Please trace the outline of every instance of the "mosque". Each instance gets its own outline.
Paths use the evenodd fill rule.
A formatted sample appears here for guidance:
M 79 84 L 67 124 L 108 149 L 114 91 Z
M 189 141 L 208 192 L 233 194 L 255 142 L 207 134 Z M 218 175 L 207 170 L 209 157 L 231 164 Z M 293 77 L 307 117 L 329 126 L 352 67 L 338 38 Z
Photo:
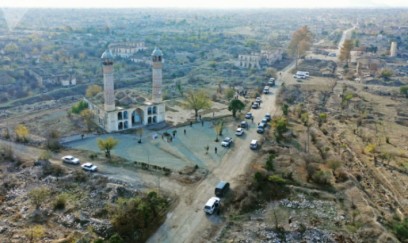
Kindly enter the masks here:
M 88 104 L 90 110 L 94 116 L 94 122 L 108 133 L 121 131 L 138 128 L 153 124 L 160 123 L 165 121 L 165 105 L 162 99 L 162 77 L 163 55 L 162 51 L 158 48 L 155 48 L 151 56 L 152 60 L 152 91 L 150 99 L 138 97 L 134 99 L 127 97 L 126 105 L 123 105 L 124 102 L 119 102 L 119 105 L 116 105 L 118 100 L 115 96 L 113 60 L 113 56 L 110 50 L 106 50 L 101 56 L 103 69 L 103 102 L 97 102 L 91 99 L 84 99 Z

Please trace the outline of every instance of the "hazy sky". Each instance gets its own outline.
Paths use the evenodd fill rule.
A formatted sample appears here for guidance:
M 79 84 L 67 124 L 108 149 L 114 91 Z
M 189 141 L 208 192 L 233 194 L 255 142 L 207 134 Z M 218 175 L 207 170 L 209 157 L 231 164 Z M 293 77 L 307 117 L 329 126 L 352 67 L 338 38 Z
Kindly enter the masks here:
M 129 8 L 152 7 L 158 7 L 165 8 L 169 7 L 174 8 L 327 8 L 358 7 L 408 7 L 408 0 L 0 0 L 0 7 L 33 7 L 72 8 L 87 8 L 91 7 L 102 8 Z

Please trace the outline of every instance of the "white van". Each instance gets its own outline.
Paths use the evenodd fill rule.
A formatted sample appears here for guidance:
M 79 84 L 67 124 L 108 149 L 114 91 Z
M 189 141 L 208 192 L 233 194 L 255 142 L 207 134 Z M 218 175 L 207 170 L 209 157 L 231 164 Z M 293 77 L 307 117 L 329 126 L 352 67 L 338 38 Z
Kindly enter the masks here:
M 309 72 L 301 71 L 297 71 L 295 75 L 293 76 L 294 78 L 303 79 L 309 78 Z

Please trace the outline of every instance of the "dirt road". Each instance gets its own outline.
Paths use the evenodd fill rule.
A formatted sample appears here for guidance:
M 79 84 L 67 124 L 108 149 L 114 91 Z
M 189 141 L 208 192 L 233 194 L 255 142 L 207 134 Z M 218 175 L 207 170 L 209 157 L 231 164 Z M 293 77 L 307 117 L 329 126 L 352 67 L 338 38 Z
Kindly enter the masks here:
M 238 185 L 237 178 L 245 173 L 247 167 L 257 156 L 257 151 L 252 151 L 249 147 L 250 141 L 253 139 L 261 140 L 262 135 L 256 133 L 256 123 L 260 122 L 266 113 L 274 114 L 276 110 L 275 103 L 277 88 L 273 88 L 272 94 L 262 96 L 262 103 L 260 109 L 250 111 L 254 114 L 254 122 L 243 138 L 234 137 L 234 142 L 228 153 L 223 159 L 219 166 L 213 169 L 209 174 L 206 179 L 192 188 L 185 188 L 180 195 L 181 201 L 174 210 L 167 215 L 167 219 L 154 235 L 147 241 L 151 243 L 160 242 L 198 242 L 202 241 L 197 237 L 213 224 L 223 224 L 218 216 L 207 216 L 203 211 L 204 205 L 208 199 L 214 195 L 214 186 L 221 180 L 230 181 L 232 189 Z M 288 67 L 281 76 L 286 76 L 286 71 L 292 69 Z

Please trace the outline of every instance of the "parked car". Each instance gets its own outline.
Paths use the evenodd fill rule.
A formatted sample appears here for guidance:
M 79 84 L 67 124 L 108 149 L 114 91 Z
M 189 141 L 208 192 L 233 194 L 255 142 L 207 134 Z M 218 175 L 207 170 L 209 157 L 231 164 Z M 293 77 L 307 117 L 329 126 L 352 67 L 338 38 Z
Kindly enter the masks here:
M 68 155 L 63 157 L 62 158 L 62 162 L 66 163 L 71 164 L 77 165 L 80 164 L 80 160 L 79 159 L 74 157 L 70 155 Z
M 218 210 L 219 210 L 220 204 L 220 198 L 216 197 L 211 197 L 207 202 L 204 207 L 204 212 L 211 215 L 212 214 Z
M 96 172 L 97 170 L 97 166 L 96 166 L 89 162 L 82 164 L 81 166 L 83 170 L 92 172 Z
M 271 117 L 270 113 L 266 113 L 265 117 L 269 123 L 270 120 L 271 122 Z
M 223 141 L 221 143 L 222 146 L 225 147 L 229 147 L 230 146 L 232 142 L 232 138 L 228 137 L 225 137 Z
M 244 133 L 244 129 L 242 128 L 237 128 L 236 133 L 235 131 L 235 135 L 240 136 L 242 136 Z
M 253 150 L 257 149 L 259 145 L 257 140 L 252 140 L 250 144 L 250 148 Z
M 272 87 L 275 86 L 275 79 L 274 78 L 270 78 L 268 82 L 268 85 Z
M 258 109 L 259 108 L 259 104 L 256 102 L 254 102 L 251 107 L 254 109 Z
M 246 121 L 242 121 L 240 124 L 240 127 L 243 128 L 248 128 L 249 126 L 247 122 Z
M 260 103 L 262 103 L 262 101 L 260 97 L 256 97 L 256 98 L 255 102 Z
M 221 181 L 216 185 L 215 190 L 215 194 L 217 197 L 221 197 L 225 196 L 225 195 L 229 190 L 230 185 L 229 183 L 224 181 Z
M 264 129 L 266 128 L 267 124 L 263 121 L 258 124 L 258 129 L 260 127 Z
M 259 126 L 258 125 L 257 132 L 257 133 L 261 134 L 264 133 L 265 129 L 263 127 Z
M 247 112 L 249 113 L 246 113 L 245 118 L 247 119 L 251 119 L 253 117 L 251 112 Z
M 261 123 L 267 124 L 268 120 L 265 116 L 261 121 Z

